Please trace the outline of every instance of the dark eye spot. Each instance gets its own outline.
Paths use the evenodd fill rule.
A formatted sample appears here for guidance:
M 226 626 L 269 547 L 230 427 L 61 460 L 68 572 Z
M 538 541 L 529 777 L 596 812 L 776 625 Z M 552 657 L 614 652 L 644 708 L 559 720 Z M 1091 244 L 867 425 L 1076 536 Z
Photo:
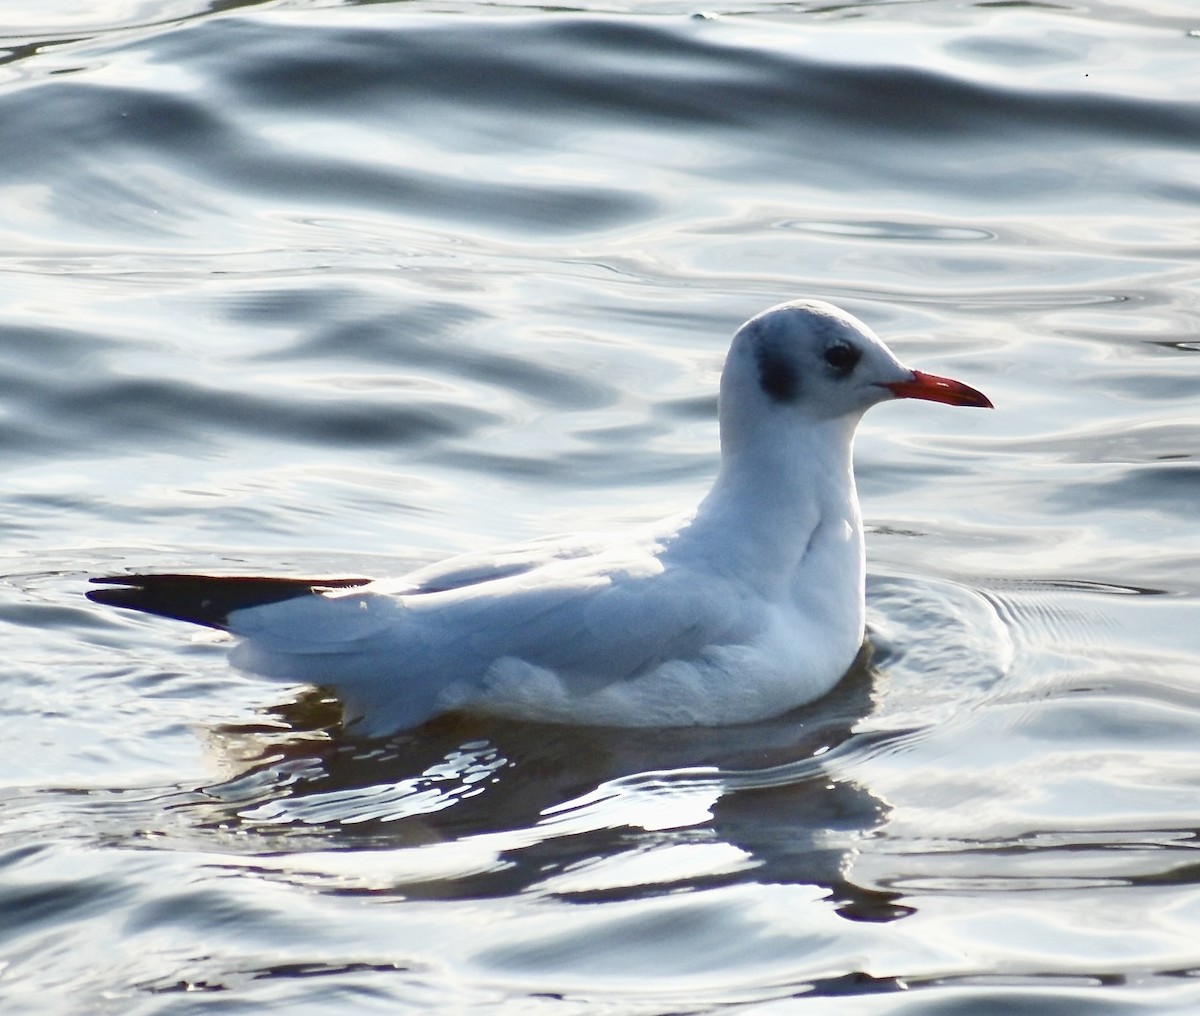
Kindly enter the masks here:
M 800 391 L 800 378 L 792 358 L 784 351 L 764 343 L 756 346 L 755 355 L 759 373 L 760 386 L 771 399 L 777 402 L 788 402 L 794 400 Z
M 861 356 L 861 351 L 851 344 L 844 342 L 839 342 L 827 348 L 824 354 L 825 361 L 833 370 L 837 376 L 844 377 L 850 374 L 857 364 Z

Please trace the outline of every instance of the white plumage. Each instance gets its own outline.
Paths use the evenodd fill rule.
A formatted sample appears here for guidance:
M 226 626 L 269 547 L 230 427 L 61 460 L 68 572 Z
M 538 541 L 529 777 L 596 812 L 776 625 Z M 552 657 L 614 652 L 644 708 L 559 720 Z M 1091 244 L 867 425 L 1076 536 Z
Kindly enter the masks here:
M 732 342 L 720 388 L 721 467 L 709 493 L 692 513 L 612 539 L 548 539 L 490 554 L 462 556 L 392 581 L 343 580 L 344 589 L 309 580 L 278 581 L 197 576 L 122 576 L 95 580 L 113 586 L 88 594 L 99 601 L 223 627 L 242 639 L 231 657 L 237 666 L 264 676 L 329 686 L 339 695 L 353 730 L 373 737 L 411 726 L 448 709 L 471 708 L 538 720 L 625 726 L 719 725 L 772 717 L 828 692 L 854 660 L 864 637 L 864 546 L 852 465 L 853 434 L 863 412 L 878 402 L 902 396 L 959 405 L 991 406 L 985 396 L 957 382 L 908 370 L 862 322 L 826 303 L 798 301 L 771 308 L 742 325 Z

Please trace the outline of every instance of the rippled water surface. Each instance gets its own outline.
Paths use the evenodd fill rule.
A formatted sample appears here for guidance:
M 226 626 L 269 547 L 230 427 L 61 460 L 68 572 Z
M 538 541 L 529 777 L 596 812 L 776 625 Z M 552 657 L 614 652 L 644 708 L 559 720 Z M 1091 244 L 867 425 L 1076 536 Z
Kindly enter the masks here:
M 7 2 L 0 18 L 0 415 L 4 765 L 0 773 L 0 999 L 4 1013 L 360 1012 L 551 1013 L 1193 1013 L 1200 1010 L 1200 628 L 1200 272 L 1200 11 L 1190 0 L 747 4 L 556 8 L 497 3 Z M 861 429 L 856 460 L 868 534 L 873 662 L 803 712 L 751 727 L 647 734 L 449 717 L 386 742 L 348 741 L 321 696 L 236 675 L 220 643 L 165 621 L 119 615 L 82 600 L 87 575 L 134 568 L 386 574 L 498 541 L 652 519 L 694 502 L 716 467 L 715 382 L 729 334 L 752 312 L 799 294 L 834 300 L 864 318 L 910 363 L 978 385 L 999 407 L 990 415 L 910 402 L 874 409 Z

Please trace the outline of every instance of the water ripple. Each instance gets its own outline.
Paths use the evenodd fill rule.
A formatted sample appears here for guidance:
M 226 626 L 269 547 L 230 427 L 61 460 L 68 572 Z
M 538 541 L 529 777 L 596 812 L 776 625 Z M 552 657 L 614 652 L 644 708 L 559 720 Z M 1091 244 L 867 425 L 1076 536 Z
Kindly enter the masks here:
M 113 3 L 82 10 L 16 4 L 0 61 L 0 115 L 13 142 L 0 148 L 0 446 L 5 454 L 0 617 L 6 648 L 0 894 L 7 900 L 0 979 L 9 1006 L 68 1011 L 157 1011 L 198 1001 L 241 1009 L 666 1013 L 733 1007 L 981 1011 L 1194 1012 L 1196 681 L 1196 312 L 1194 15 L 1155 5 L 761 4 L 703 14 L 673 0 L 625 14 L 493 4 Z M 567 729 L 454 717 L 379 744 L 340 735 L 332 702 L 234 675 L 219 643 L 94 608 L 80 597 L 86 575 L 132 567 L 384 574 L 490 542 L 663 515 L 693 503 L 716 469 L 716 377 L 729 332 L 751 312 L 805 293 L 845 303 L 916 367 L 962 377 L 994 396 L 998 412 L 970 416 L 910 403 L 873 410 L 860 431 L 857 474 L 869 525 L 869 615 L 875 655 L 826 700 L 777 721 L 726 730 L 640 732 Z

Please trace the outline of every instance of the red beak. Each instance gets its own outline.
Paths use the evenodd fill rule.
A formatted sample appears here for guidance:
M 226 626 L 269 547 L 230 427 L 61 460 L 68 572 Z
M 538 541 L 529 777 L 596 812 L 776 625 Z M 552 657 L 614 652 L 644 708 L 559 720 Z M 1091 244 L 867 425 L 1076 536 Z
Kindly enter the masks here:
M 913 371 L 913 379 L 909 381 L 882 384 L 898 398 L 912 398 L 958 406 L 985 408 L 993 408 L 992 402 L 980 392 L 958 381 L 918 371 Z

